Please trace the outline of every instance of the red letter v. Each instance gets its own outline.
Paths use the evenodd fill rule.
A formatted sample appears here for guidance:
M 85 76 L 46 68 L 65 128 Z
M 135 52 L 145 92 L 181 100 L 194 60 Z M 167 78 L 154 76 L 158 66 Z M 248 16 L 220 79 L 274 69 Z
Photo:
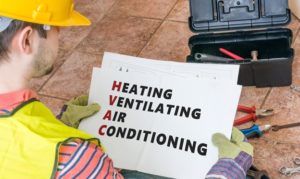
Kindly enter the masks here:
M 109 100 L 109 104 L 112 106 L 115 102 L 117 98 L 117 96 L 114 96 L 114 97 L 111 95 L 110 94 Z

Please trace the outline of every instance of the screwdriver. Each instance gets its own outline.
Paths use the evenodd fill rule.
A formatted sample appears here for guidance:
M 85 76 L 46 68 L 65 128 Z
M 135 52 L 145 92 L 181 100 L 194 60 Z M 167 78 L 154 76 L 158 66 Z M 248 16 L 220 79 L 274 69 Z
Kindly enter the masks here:
M 269 128 L 270 130 L 272 126 L 270 125 L 265 125 L 261 126 L 254 124 L 252 127 L 244 129 L 240 129 L 240 130 L 247 138 L 260 137 L 262 136 L 264 132 L 269 130 Z

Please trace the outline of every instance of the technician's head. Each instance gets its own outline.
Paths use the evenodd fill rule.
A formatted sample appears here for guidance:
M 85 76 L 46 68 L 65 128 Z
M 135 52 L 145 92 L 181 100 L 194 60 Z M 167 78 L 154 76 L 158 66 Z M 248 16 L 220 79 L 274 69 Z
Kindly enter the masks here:
M 64 26 L 75 26 L 90 25 L 90 21 L 79 13 L 73 10 L 74 7 L 73 0 L 0 0 L 0 67 L 3 65 L 9 65 L 19 70 L 25 70 L 29 78 L 42 76 L 52 71 L 54 61 L 57 56 L 58 50 L 58 39 L 59 27 Z

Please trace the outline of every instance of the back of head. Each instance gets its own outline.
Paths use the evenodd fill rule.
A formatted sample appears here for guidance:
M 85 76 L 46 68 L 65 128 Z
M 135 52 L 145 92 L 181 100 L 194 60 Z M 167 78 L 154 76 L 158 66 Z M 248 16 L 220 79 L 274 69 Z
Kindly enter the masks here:
M 74 5 L 73 0 L 13 0 L 0 0 L 0 60 L 7 57 L 12 39 L 17 32 L 27 26 L 31 26 L 33 29 L 37 30 L 40 36 L 46 38 L 47 34 L 45 30 L 49 29 L 50 26 L 81 26 L 90 25 L 90 21 L 79 13 L 74 10 Z
M 27 26 L 30 26 L 38 32 L 40 37 L 46 38 L 47 36 L 46 29 L 45 31 L 45 26 L 43 25 L 17 20 L 10 19 L 5 17 L 0 17 L 0 25 L 3 30 L 0 29 L 0 59 L 7 59 L 8 57 L 9 48 L 11 44 L 13 38 L 19 30 L 20 30 Z

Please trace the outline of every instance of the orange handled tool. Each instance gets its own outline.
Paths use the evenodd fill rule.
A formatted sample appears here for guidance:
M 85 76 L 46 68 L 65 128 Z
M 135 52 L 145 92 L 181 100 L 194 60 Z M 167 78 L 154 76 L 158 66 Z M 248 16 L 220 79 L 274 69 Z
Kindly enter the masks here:
M 234 121 L 234 126 L 236 126 L 252 121 L 254 122 L 258 119 L 256 118 L 261 118 L 273 115 L 274 114 L 273 109 L 259 109 L 257 110 L 255 106 L 249 107 L 241 105 L 238 105 L 238 111 L 244 112 L 248 114 Z

